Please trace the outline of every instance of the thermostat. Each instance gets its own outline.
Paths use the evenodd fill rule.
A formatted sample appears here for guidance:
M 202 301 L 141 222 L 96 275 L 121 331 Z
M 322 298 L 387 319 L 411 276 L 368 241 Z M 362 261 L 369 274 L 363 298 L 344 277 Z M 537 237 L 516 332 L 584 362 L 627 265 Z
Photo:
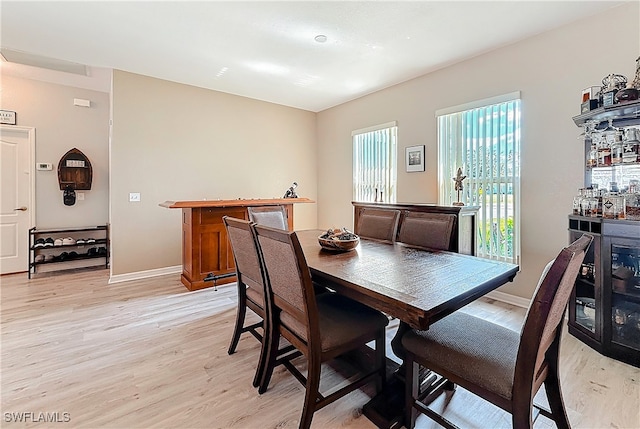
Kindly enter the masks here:
M 50 163 L 37 163 L 36 165 L 36 169 L 39 170 L 52 170 L 52 164 Z

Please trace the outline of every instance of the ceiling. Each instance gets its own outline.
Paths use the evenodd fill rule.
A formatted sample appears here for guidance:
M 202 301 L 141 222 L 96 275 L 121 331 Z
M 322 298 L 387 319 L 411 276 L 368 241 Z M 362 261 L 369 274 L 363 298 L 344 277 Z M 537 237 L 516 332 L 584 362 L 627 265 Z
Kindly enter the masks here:
M 109 75 L 104 69 L 117 69 L 317 112 L 483 53 L 620 5 L 621 1 L 336 1 L 62 1 L 0 1 L 2 48 L 26 53 L 36 61 L 49 58 L 87 65 L 88 76 L 59 71 L 54 72 L 58 77 L 85 87 L 93 85 L 101 90 L 109 91 Z M 37 78 L 42 68 L 3 62 L 3 72 Z M 318 43 L 313 39 L 318 35 L 326 35 L 326 42 Z

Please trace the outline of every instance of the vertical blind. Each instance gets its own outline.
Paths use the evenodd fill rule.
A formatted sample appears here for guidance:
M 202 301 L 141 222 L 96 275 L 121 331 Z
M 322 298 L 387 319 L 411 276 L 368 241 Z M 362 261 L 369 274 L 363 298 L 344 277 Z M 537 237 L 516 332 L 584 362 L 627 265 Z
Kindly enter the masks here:
M 386 202 L 396 202 L 397 160 L 396 150 L 397 134 L 397 127 L 394 122 L 369 129 L 352 132 L 353 146 L 353 200 L 358 201 L 369 201 L 382 200 Z
M 467 177 L 464 181 L 460 199 L 465 205 L 479 206 L 478 227 L 478 256 L 513 262 L 517 262 L 520 249 L 519 242 L 520 142 L 520 100 L 518 99 L 438 116 L 439 168 L 439 204 L 450 204 L 458 199 L 458 195 L 453 178 L 459 166 Z

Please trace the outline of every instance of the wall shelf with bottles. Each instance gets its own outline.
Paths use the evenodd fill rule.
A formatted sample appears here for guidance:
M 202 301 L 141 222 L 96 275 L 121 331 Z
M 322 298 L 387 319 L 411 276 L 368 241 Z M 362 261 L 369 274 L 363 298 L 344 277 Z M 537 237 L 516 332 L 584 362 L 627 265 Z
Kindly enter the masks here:
M 577 125 L 583 128 L 585 163 L 585 188 L 581 189 L 579 195 L 586 207 L 578 206 L 575 200 L 573 214 L 617 219 L 640 220 L 640 100 L 597 108 L 572 118 Z M 591 200 L 594 205 L 590 206 L 586 200 Z

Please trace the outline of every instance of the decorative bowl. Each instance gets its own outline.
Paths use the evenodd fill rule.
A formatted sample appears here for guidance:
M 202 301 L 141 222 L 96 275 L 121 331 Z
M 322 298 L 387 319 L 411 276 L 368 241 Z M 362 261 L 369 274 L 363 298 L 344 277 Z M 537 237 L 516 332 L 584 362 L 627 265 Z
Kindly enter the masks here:
M 358 245 L 360 240 L 358 236 L 343 228 L 344 229 L 331 229 L 318 237 L 318 240 L 321 247 L 326 250 L 338 252 L 344 252 L 354 250 Z

